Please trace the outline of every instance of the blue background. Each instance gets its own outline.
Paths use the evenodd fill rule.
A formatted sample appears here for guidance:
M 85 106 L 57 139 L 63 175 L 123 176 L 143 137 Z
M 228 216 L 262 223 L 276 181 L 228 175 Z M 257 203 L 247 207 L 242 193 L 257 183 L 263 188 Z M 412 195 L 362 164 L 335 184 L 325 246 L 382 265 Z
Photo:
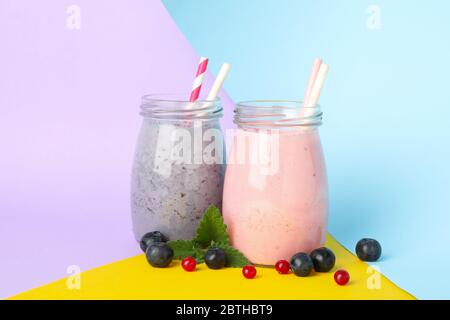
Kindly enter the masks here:
M 165 0 L 164 3 L 194 48 L 201 54 L 210 58 L 210 70 L 216 74 L 222 62 L 229 62 L 234 66 L 224 87 L 234 100 L 274 98 L 301 100 L 313 58 L 321 55 L 330 66 L 330 73 L 320 102 L 324 109 L 324 124 L 321 131 L 326 156 L 330 187 L 330 232 L 352 252 L 357 240 L 367 236 L 379 239 L 383 246 L 383 259 L 375 264 L 393 281 L 419 298 L 450 298 L 450 204 L 449 142 L 450 134 L 450 92 L 448 85 L 450 46 L 450 2 L 442 0 L 413 1 L 316 0 L 305 1 L 231 0 L 213 1 Z M 367 28 L 368 5 L 377 5 L 381 10 L 381 30 Z

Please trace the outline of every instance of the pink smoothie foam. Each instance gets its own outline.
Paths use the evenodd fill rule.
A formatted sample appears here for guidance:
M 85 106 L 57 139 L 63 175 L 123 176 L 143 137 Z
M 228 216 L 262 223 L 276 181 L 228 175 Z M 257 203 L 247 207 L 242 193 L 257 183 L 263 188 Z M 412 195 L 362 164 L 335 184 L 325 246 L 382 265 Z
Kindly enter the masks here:
M 227 225 L 233 246 L 242 251 L 252 263 L 271 266 L 281 259 L 289 260 L 292 255 L 298 252 L 309 252 L 323 245 L 326 237 L 327 212 L 328 202 L 326 170 L 319 136 L 317 129 L 278 131 L 278 147 L 271 152 L 278 152 L 278 164 L 275 172 L 268 172 L 266 163 L 252 161 L 237 162 L 238 146 L 236 139 L 245 135 L 247 140 L 244 150 L 248 156 L 249 148 L 262 147 L 268 140 L 252 140 L 253 135 L 259 136 L 258 131 L 238 129 L 235 134 L 225 178 L 223 206 L 224 221 Z

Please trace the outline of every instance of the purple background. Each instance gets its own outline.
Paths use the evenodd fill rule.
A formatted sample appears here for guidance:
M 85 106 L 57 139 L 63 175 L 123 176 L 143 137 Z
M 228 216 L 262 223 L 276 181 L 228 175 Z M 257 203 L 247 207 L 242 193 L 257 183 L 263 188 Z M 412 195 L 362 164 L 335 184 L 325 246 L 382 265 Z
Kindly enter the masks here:
M 65 276 L 68 265 L 78 265 L 84 270 L 139 253 L 131 232 L 129 201 L 129 179 L 134 146 L 140 123 L 138 108 L 141 96 L 146 93 L 189 92 L 199 57 L 177 28 L 159 0 L 134 0 L 131 7 L 128 1 L 74 1 L 81 9 L 81 30 L 70 30 L 66 27 L 67 7 L 74 2 L 52 0 L 36 1 L 0 0 L 0 299 Z M 210 74 L 206 79 L 204 93 L 208 90 L 212 79 Z M 231 101 L 224 96 L 225 106 L 230 111 Z M 224 124 L 229 125 L 231 115 L 228 111 Z

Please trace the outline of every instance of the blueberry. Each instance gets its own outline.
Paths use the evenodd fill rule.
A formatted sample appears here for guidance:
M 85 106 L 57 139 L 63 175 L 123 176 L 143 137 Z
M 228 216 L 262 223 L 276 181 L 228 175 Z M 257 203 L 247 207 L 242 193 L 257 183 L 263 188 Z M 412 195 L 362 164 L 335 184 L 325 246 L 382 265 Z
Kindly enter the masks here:
M 147 260 L 153 267 L 164 268 L 168 266 L 172 262 L 174 254 L 173 250 L 168 244 L 161 242 L 157 242 L 159 243 L 154 243 L 149 246 L 146 251 L 146 256 Z
M 329 249 L 325 247 L 321 247 L 321 248 L 316 249 L 311 252 L 310 256 L 313 262 L 315 271 L 318 272 L 328 272 L 334 267 L 336 259 L 334 253 Z
M 309 255 L 305 253 L 298 253 L 291 257 L 290 265 L 291 269 L 295 275 L 300 277 L 304 277 L 308 276 L 311 272 L 313 268 L 313 263 Z
M 157 231 L 153 231 L 153 232 L 146 233 L 141 239 L 140 243 L 140 247 L 143 252 L 146 252 L 147 247 L 151 244 L 153 243 L 162 242 L 167 242 L 168 240 L 161 232 Z
M 355 250 L 357 255 L 360 260 L 365 261 L 372 262 L 376 261 L 380 258 L 382 251 L 381 245 L 378 241 L 374 239 L 365 238 L 358 241 L 358 242 Z
M 220 269 L 224 267 L 227 261 L 226 260 L 226 254 L 223 249 L 217 248 L 209 248 L 204 257 L 205 262 L 207 266 L 211 269 Z

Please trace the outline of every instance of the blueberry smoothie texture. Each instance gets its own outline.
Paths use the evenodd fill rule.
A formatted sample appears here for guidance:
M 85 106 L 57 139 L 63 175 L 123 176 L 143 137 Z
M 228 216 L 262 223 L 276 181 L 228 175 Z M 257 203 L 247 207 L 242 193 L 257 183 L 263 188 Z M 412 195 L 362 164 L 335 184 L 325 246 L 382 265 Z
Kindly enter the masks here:
M 151 119 L 144 119 L 137 145 L 132 173 L 131 202 L 133 229 L 136 240 L 139 241 L 145 233 L 157 230 L 168 236 L 171 240 L 192 238 L 204 211 L 212 204 L 221 209 L 225 167 L 223 157 L 223 137 L 218 121 L 166 121 Z

